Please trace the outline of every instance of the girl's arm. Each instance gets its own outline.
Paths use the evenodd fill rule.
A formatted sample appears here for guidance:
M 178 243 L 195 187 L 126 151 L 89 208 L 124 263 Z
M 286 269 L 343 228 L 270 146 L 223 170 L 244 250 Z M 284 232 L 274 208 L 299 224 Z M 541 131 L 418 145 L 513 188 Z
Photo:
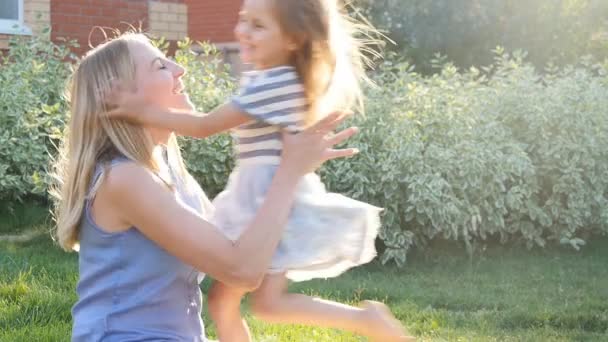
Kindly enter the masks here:
M 121 84 L 114 84 L 106 95 L 106 102 L 111 107 L 115 107 L 104 114 L 111 119 L 122 119 L 146 126 L 164 129 L 175 132 L 179 135 L 200 138 L 204 138 L 239 126 L 252 120 L 251 117 L 229 102 L 217 107 L 208 114 L 196 112 L 190 101 L 182 101 L 176 104 L 177 108 L 164 108 L 151 105 L 136 91 L 126 91 Z
M 208 114 L 185 110 L 175 109 L 149 108 L 145 108 L 141 115 L 133 115 L 125 114 L 127 119 L 133 119 L 143 125 L 160 128 L 172 131 L 182 136 L 188 136 L 196 138 L 203 138 L 232 129 L 252 120 L 251 117 L 243 113 L 236 107 L 229 102 L 216 108 Z

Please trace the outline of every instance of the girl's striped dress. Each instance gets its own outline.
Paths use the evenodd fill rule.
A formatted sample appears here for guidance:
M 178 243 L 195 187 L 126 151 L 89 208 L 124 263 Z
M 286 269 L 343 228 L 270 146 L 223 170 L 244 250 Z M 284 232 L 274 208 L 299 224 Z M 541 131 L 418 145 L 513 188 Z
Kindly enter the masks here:
M 303 126 L 305 113 L 308 108 L 303 86 L 294 67 L 283 66 L 275 68 L 247 73 L 239 94 L 232 99 L 233 104 L 251 117 L 251 121 L 237 128 L 234 133 L 237 166 L 230 176 L 226 189 L 214 199 L 215 211 L 213 221 L 234 241 L 251 222 L 263 200 L 279 163 L 282 149 L 281 131 L 298 132 Z M 317 174 L 311 173 L 302 178 L 296 195 L 296 199 L 281 241 L 273 258 L 269 273 L 285 273 L 291 280 L 300 281 L 316 278 L 335 277 L 350 268 L 371 261 L 376 255 L 374 243 L 380 225 L 379 214 L 381 209 L 339 194 L 327 192 Z

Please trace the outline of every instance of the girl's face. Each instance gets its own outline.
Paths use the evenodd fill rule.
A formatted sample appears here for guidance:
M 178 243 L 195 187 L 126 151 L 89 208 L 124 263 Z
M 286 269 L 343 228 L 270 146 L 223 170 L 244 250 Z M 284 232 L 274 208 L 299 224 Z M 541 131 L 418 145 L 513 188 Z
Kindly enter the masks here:
M 240 52 L 241 58 L 244 63 L 250 63 L 254 65 L 256 69 L 265 69 L 289 63 L 291 53 L 296 49 L 296 45 L 293 40 L 286 36 L 281 29 L 279 23 L 276 19 L 273 7 L 273 0 L 245 0 L 239 14 L 239 21 L 234 30 L 236 38 L 240 46 Z
M 182 80 L 182 76 L 186 73 L 183 67 L 169 59 L 159 50 L 147 42 L 139 41 L 130 41 L 130 48 L 135 66 L 135 85 L 144 98 L 145 103 L 162 108 L 174 108 L 184 110 L 193 110 L 194 108 L 188 96 L 184 91 L 184 86 Z M 152 128 L 149 129 L 157 142 L 164 142 L 168 137 L 170 132 Z

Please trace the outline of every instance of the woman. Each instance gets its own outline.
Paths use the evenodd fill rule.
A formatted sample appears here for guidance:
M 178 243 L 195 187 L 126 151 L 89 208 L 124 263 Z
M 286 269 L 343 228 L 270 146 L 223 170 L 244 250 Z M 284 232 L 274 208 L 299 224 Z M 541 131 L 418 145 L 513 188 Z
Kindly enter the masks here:
M 104 113 L 111 109 L 104 96 L 114 81 L 136 87 L 152 105 L 186 109 L 193 109 L 180 81 L 185 69 L 169 60 L 142 35 L 127 34 L 99 46 L 85 56 L 74 73 L 71 90 L 71 116 L 67 134 L 56 163 L 57 185 L 53 192 L 56 198 L 57 238 L 65 250 L 79 249 L 79 281 L 77 287 L 79 298 L 73 309 L 73 341 L 205 341 L 204 326 L 200 316 L 202 303 L 198 280 L 199 271 L 232 286 L 253 289 L 257 287 L 268 267 L 285 225 L 299 179 L 328 159 L 353 155 L 354 149 L 334 150 L 330 148 L 356 132 L 349 128 L 335 135 L 328 135 L 344 118 L 341 114 L 333 114 L 302 133 L 284 137 L 284 152 L 282 161 L 262 206 L 245 233 L 235 243 L 229 240 L 207 220 L 212 210 L 204 193 L 185 169 L 174 134 L 168 131 L 136 126 L 117 120 L 109 120 Z

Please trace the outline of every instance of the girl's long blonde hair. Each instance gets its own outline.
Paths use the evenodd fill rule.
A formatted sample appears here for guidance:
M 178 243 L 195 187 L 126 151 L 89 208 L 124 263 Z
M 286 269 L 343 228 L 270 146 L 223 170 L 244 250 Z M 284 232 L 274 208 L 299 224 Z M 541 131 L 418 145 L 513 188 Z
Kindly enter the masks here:
M 135 79 L 135 65 L 129 48 L 135 42 L 151 43 L 143 34 L 129 33 L 119 36 L 100 45 L 89 52 L 83 57 L 72 76 L 68 92 L 70 111 L 69 123 L 53 166 L 54 183 L 49 191 L 54 200 L 54 217 L 57 225 L 56 238 L 63 249 L 68 250 L 78 249 L 79 235 L 79 228 L 87 200 L 93 197 L 104 177 L 104 170 L 94 185 L 92 178 L 96 168 L 119 156 L 125 157 L 149 169 L 158 175 L 169 185 L 174 185 L 166 171 L 168 166 L 165 162 L 162 153 L 149 134 L 143 127 L 118 120 L 110 120 L 102 114 L 110 109 L 104 99 L 104 94 L 110 87 L 113 80 L 132 85 Z M 167 145 L 168 165 L 175 172 L 177 181 L 186 180 L 186 172 L 175 135 L 172 134 Z
M 369 36 L 375 32 L 371 26 L 363 22 L 357 22 L 348 16 L 344 7 L 339 4 L 339 0 L 274 0 L 274 6 L 279 24 L 283 33 L 294 40 L 297 47 L 292 55 L 291 62 L 295 67 L 304 85 L 306 97 L 310 106 L 306 120 L 309 125 L 319 119 L 315 114 L 336 110 L 354 109 L 363 111 L 363 96 L 361 86 L 362 81 L 367 80 L 365 74 L 366 59 L 362 53 L 369 50 L 365 45 L 378 41 L 361 39 Z

